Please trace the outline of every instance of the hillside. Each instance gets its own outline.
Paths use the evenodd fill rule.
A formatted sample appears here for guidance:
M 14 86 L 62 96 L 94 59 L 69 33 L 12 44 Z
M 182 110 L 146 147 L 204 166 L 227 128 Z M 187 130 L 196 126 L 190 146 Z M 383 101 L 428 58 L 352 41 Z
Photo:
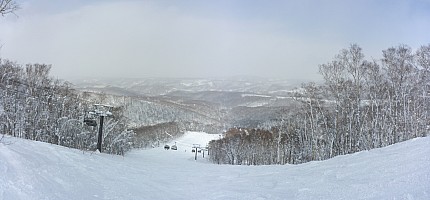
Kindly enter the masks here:
M 44 143 L 5 137 L 0 144 L 0 200 L 17 199 L 193 199 L 197 198 L 212 199 L 430 199 L 430 137 L 414 139 L 387 147 L 334 158 L 326 161 L 312 162 L 300 165 L 266 166 L 237 166 L 208 164 L 199 153 L 197 163 L 191 150 L 191 146 L 198 143 L 204 146 L 206 142 L 220 136 L 201 133 L 189 132 L 177 141 L 178 151 L 165 150 L 161 147 L 143 150 L 134 150 L 123 157 L 81 151 Z
M 114 94 L 121 94 L 126 95 L 130 94 L 155 96 L 164 95 L 169 95 L 169 93 L 184 92 L 204 92 L 208 91 L 227 92 L 242 92 L 262 94 L 283 95 L 288 94 L 290 90 L 299 85 L 304 81 L 302 80 L 293 80 L 273 79 L 250 77 L 244 77 L 240 77 L 222 78 L 218 79 L 214 78 L 201 79 L 193 78 L 121 78 L 84 78 L 72 79 L 71 81 L 79 90 L 93 91 L 97 91 Z
M 235 78 L 213 79 L 159 78 L 147 78 L 135 79 L 117 78 L 105 79 L 101 78 L 72 80 L 75 89 L 81 92 L 86 99 L 116 106 L 124 106 L 127 119 L 130 127 L 146 126 L 170 122 L 192 123 L 199 124 L 199 127 L 188 127 L 188 131 L 200 131 L 214 133 L 220 133 L 229 127 L 259 127 L 279 116 L 280 110 L 289 110 L 293 107 L 298 107 L 298 102 L 292 99 L 294 88 L 300 86 L 298 81 L 290 80 L 237 77 Z M 101 99 L 99 94 L 103 94 Z

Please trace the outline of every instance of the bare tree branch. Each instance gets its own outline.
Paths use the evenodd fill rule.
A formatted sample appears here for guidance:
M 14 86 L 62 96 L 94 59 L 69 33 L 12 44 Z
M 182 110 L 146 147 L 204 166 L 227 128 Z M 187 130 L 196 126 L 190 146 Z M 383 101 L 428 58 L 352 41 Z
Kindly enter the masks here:
M 0 0 L 0 13 L 3 17 L 4 16 L 8 14 L 14 14 L 15 11 L 21 8 L 19 6 L 15 1 L 9 0 Z

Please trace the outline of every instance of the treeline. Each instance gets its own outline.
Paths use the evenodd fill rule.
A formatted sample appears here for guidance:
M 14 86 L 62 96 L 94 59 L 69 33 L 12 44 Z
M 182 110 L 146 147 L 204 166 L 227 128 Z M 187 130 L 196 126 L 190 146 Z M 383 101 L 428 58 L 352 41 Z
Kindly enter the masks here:
M 84 150 L 95 150 L 96 148 L 98 127 L 91 127 L 84 124 L 84 118 L 91 109 L 94 102 L 86 101 L 79 93 L 72 89 L 71 84 L 52 79 L 49 75 L 51 66 L 43 64 L 30 64 L 23 66 L 11 61 L 0 59 L 0 130 L 1 134 L 10 135 L 16 137 L 46 142 Z M 104 152 L 115 154 L 122 154 L 131 148 L 134 132 L 127 130 L 126 122 L 122 116 L 122 110 L 118 108 L 113 110 L 114 118 L 106 118 L 104 125 L 104 142 L 102 148 Z
M 135 138 L 133 146 L 135 148 L 149 148 L 158 147 L 178 138 L 183 135 L 187 131 L 193 131 L 211 133 L 219 133 L 222 127 L 210 124 L 202 124 L 198 122 L 168 122 L 166 123 L 160 123 L 155 125 L 147 126 L 143 126 L 136 128 L 131 129 L 135 134 Z
M 171 100 L 167 100 L 160 97 L 125 97 L 120 101 L 115 101 L 124 106 L 124 114 L 130 122 L 131 126 L 136 127 L 154 126 L 158 124 L 160 125 L 170 123 L 174 123 L 181 127 L 181 130 L 192 131 L 200 131 L 210 133 L 219 133 L 223 127 L 220 121 L 221 115 L 216 108 L 201 108 L 205 106 L 197 103 L 191 104 L 179 103 Z
M 343 49 L 330 63 L 319 65 L 319 71 L 324 80 L 324 84 L 320 85 L 313 83 L 304 84 L 294 97 L 301 105 L 295 109 L 280 111 L 278 119 L 267 123 L 260 129 L 230 129 L 222 140 L 212 141 L 210 145 L 211 160 L 216 163 L 241 164 L 251 164 L 256 165 L 267 164 L 301 163 L 316 160 L 323 160 L 336 156 L 385 146 L 417 137 L 427 136 L 430 129 L 430 45 L 422 46 L 414 52 L 411 48 L 405 45 L 401 45 L 383 50 L 382 60 L 366 60 L 361 48 L 354 43 L 347 49 Z
M 51 66 L 43 64 L 30 64 L 25 66 L 6 60 L 0 60 L 0 134 L 9 135 L 16 137 L 40 141 L 83 150 L 95 151 L 97 147 L 97 139 L 99 127 L 99 117 L 87 114 L 95 109 L 93 104 L 111 104 L 115 106 L 112 111 L 113 117 L 104 117 L 102 152 L 121 155 L 133 148 L 146 148 L 165 143 L 178 137 L 186 131 L 194 131 L 219 132 L 222 128 L 217 121 L 189 109 L 181 108 L 162 102 L 151 102 L 144 99 L 129 97 L 110 95 L 102 93 L 83 92 L 74 90 L 70 83 L 55 80 L 49 76 Z M 84 123 L 85 119 L 95 120 L 96 126 L 89 126 Z
M 274 135 L 271 131 L 259 129 L 252 129 L 232 128 L 227 131 L 222 139 L 209 141 L 209 150 L 210 160 L 215 163 L 220 164 L 247 165 L 268 165 L 277 163 L 277 157 L 276 153 L 280 153 L 281 151 L 277 151 Z M 285 138 L 283 138 L 281 142 L 285 143 Z
M 164 144 L 177 138 L 183 135 L 184 130 L 179 123 L 173 122 L 166 123 L 162 123 L 151 126 L 144 126 L 137 128 L 132 128 L 136 135 L 134 146 L 136 148 L 148 148 L 159 147 Z

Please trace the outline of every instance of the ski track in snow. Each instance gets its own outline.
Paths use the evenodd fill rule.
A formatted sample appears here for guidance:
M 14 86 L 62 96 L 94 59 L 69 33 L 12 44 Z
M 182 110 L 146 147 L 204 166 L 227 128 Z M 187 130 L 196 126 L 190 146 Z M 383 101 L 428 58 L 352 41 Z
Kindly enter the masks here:
M 172 141 L 169 145 L 177 144 L 178 150 L 164 150 L 162 145 L 158 148 L 130 151 L 125 157 L 96 153 L 86 152 L 44 143 L 7 137 L 0 144 L 0 200 L 19 199 L 180 199 L 252 199 L 256 200 L 271 199 L 430 199 L 430 137 L 415 139 L 383 148 L 336 157 L 325 161 L 316 161 L 298 165 L 250 166 L 217 165 L 210 163 L 199 152 L 197 162 L 191 150 L 192 144 L 200 144 L 203 148 L 209 140 L 219 138 L 219 135 L 212 135 L 203 133 L 189 132 L 176 141 Z M 10 140 L 11 144 L 4 144 Z

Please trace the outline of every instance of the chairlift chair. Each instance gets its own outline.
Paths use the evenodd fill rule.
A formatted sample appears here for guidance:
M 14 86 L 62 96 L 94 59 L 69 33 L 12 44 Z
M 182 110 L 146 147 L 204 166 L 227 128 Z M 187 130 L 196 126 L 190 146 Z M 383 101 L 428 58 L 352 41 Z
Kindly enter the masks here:
M 94 114 L 91 113 L 93 112 L 89 112 L 88 115 L 87 113 L 85 117 L 84 115 L 84 121 L 83 121 L 86 125 L 91 126 L 95 126 L 93 127 L 97 126 L 97 122 L 95 118 L 94 119 Z
M 86 118 L 85 120 L 84 118 L 84 123 L 86 123 L 86 125 L 91 126 L 97 126 L 97 121 L 93 119 Z

